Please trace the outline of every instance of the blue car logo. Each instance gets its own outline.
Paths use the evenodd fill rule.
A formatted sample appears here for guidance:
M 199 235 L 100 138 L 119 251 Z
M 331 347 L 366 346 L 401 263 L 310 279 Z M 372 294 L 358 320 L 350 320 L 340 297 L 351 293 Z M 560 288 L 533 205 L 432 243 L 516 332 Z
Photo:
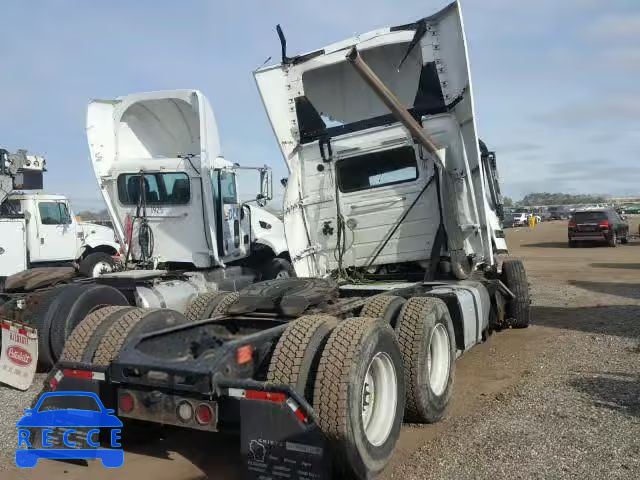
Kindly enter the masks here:
M 34 468 L 40 458 L 55 459 L 92 459 L 99 458 L 106 468 L 120 468 L 124 461 L 124 454 L 119 441 L 122 423 L 114 414 L 114 410 L 105 408 L 97 395 L 91 392 L 67 391 L 43 393 L 34 409 L 25 409 L 25 415 L 17 422 L 18 432 L 18 448 L 15 453 L 15 464 L 21 468 Z M 104 439 L 105 429 L 110 429 L 108 437 L 111 448 L 99 448 L 101 428 Z

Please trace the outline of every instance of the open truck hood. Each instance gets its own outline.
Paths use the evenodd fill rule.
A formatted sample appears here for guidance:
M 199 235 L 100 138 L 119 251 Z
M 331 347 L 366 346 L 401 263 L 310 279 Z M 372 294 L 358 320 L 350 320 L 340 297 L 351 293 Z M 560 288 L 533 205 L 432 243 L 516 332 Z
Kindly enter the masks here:
M 328 134 L 333 135 L 395 122 L 389 111 L 374 93 L 366 87 L 357 73 L 345 60 L 346 55 L 354 45 L 367 63 L 400 100 L 416 117 L 450 111 L 466 99 L 468 120 L 472 119 L 471 87 L 466 42 L 458 3 L 454 2 L 437 13 L 413 23 L 380 29 L 353 37 L 312 52 L 287 59 L 279 65 L 263 67 L 254 73 L 257 85 L 268 116 L 286 161 L 299 143 L 307 143 Z
M 478 233 L 482 224 L 486 224 L 484 198 L 484 181 L 479 168 L 480 156 L 476 131 L 467 46 L 459 4 L 455 2 L 440 11 L 413 23 L 385 28 L 360 35 L 299 56 L 283 58 L 282 64 L 257 69 L 254 75 L 268 117 L 290 173 L 284 206 L 285 216 L 284 220 L 289 248 L 298 276 L 311 276 L 327 274 L 329 270 L 315 254 L 320 247 L 312 231 L 321 215 L 311 211 L 309 205 L 334 200 L 329 193 L 318 199 L 318 187 L 309 187 L 309 170 L 305 171 L 303 158 L 310 145 L 316 142 L 322 151 L 322 143 L 331 140 L 336 157 L 340 158 L 340 139 L 363 132 L 373 132 L 367 137 L 379 146 L 386 141 L 395 142 L 399 139 L 383 140 L 382 128 L 398 123 L 375 93 L 367 87 L 356 71 L 346 60 L 347 53 L 354 47 L 381 80 L 426 128 L 429 119 L 440 115 L 451 116 L 458 137 L 458 155 L 447 155 L 447 170 L 478 175 L 472 181 L 450 192 L 450 200 L 443 195 L 444 204 L 457 210 L 449 213 L 447 231 L 450 237 L 459 237 L 458 247 L 465 243 L 466 254 L 473 255 L 482 249 L 482 256 L 492 259 L 490 232 Z M 474 245 L 469 245 L 468 234 L 461 229 L 474 230 L 479 238 Z M 410 136 L 402 129 L 408 141 Z
M 135 212 L 135 206 L 122 204 L 118 197 L 117 178 L 124 173 L 135 174 L 143 170 L 147 172 L 189 172 L 191 195 L 190 204 L 149 209 L 160 261 L 176 261 L 191 262 L 200 267 L 207 267 L 218 261 L 215 239 L 215 227 L 211 225 L 202 226 L 203 218 L 213 218 L 213 213 L 206 211 L 213 208 L 210 188 L 202 188 L 210 182 L 204 175 L 221 163 L 219 137 L 213 110 L 205 96 L 198 90 L 171 90 L 128 95 L 110 100 L 93 100 L 88 107 L 86 128 L 93 168 L 116 232 L 122 244 L 126 243 L 125 223 Z

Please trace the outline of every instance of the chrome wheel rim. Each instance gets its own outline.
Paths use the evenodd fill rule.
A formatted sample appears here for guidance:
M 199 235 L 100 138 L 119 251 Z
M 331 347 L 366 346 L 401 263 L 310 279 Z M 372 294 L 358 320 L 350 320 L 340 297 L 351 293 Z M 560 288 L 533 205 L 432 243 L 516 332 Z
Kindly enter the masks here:
M 92 277 L 98 277 L 106 273 L 109 273 L 113 271 L 113 267 L 107 262 L 103 261 L 100 261 L 95 264 L 92 270 Z
M 369 364 L 362 387 L 362 408 L 361 415 L 366 438 L 373 446 L 380 446 L 388 439 L 394 424 L 398 399 L 397 384 L 397 374 L 393 363 L 389 355 L 383 352 L 378 352 Z
M 431 334 L 427 355 L 427 370 L 429 378 L 429 384 L 434 394 L 438 396 L 442 395 L 447 387 L 451 365 L 450 350 L 450 340 L 448 332 L 446 328 L 442 323 L 437 323 Z

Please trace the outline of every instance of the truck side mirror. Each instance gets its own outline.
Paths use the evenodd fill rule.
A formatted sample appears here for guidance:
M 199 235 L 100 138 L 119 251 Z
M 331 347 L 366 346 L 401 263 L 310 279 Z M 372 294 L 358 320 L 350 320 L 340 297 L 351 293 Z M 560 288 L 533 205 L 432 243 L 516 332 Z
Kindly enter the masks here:
M 271 169 L 265 166 L 264 168 L 260 170 L 260 192 L 256 199 L 260 202 L 261 201 L 265 202 L 273 199 L 273 192 L 272 173 Z

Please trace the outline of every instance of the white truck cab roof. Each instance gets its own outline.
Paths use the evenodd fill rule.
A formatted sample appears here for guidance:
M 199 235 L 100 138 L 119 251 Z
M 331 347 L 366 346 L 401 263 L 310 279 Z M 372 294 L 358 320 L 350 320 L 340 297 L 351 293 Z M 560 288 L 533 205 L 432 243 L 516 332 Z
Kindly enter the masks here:
M 58 194 L 54 194 L 43 192 L 25 192 L 17 191 L 11 193 L 8 197 L 8 199 L 21 200 L 35 199 L 42 200 L 64 201 L 68 200 L 66 196 Z

